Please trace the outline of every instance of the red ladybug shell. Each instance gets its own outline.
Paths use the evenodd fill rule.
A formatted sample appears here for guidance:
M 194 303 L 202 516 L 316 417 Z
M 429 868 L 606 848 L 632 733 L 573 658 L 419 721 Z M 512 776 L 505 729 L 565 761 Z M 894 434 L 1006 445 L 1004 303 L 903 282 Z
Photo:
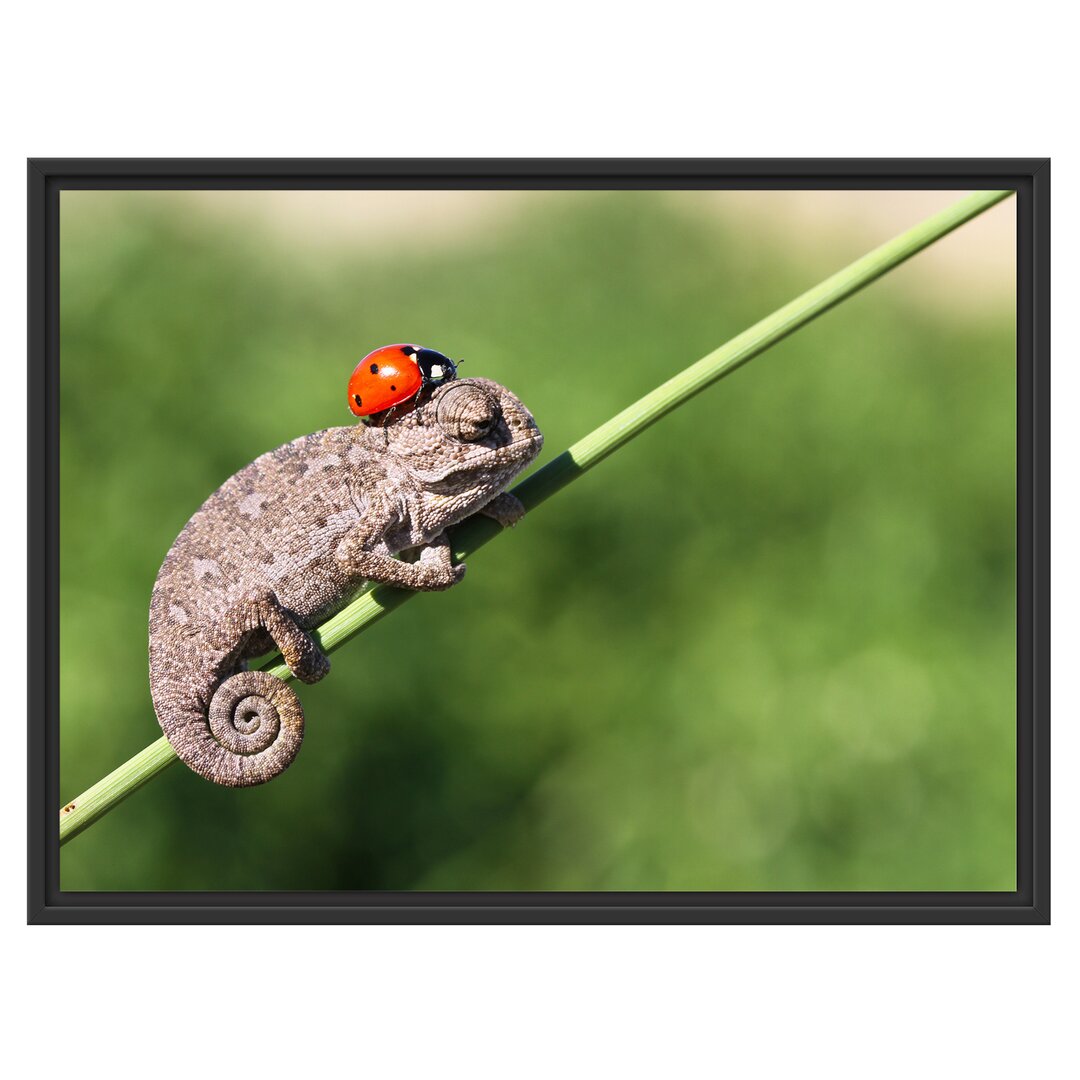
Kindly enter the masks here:
M 350 409 L 355 416 L 369 416 L 411 399 L 423 388 L 424 378 L 417 360 L 421 348 L 415 345 L 397 344 L 378 348 L 364 357 L 354 370 L 348 384 L 348 400 Z

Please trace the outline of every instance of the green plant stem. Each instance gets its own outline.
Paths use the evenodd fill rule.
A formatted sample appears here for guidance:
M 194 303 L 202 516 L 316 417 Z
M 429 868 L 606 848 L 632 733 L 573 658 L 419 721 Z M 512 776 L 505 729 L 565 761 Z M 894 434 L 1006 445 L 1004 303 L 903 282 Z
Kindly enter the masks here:
M 981 191 L 968 196 L 850 264 L 651 391 L 517 485 L 512 491 L 530 511 L 679 405 L 961 225 L 1011 195 L 1011 191 Z M 61 845 L 85 829 L 178 759 L 163 736 L 75 799 L 59 813 Z M 383 585 L 367 590 L 312 634 L 325 652 L 331 652 L 416 594 Z M 493 520 L 477 516 L 454 528 L 451 537 L 457 559 L 466 558 L 502 530 Z M 286 681 L 292 676 L 277 656 L 263 667 Z

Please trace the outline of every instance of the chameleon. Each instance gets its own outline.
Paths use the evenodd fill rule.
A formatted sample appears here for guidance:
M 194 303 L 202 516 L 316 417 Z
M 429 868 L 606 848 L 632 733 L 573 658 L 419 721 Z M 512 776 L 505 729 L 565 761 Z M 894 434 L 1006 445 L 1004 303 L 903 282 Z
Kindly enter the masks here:
M 515 395 L 493 380 L 458 379 L 419 396 L 402 415 L 307 434 L 263 455 L 229 478 L 192 516 L 169 549 L 152 588 L 149 617 L 149 679 L 155 714 L 176 755 L 201 777 L 233 788 L 260 784 L 275 778 L 294 761 L 303 739 L 304 714 L 294 689 L 267 671 L 248 670 L 247 661 L 277 648 L 294 677 L 310 685 L 327 675 L 331 663 L 311 635 L 312 629 L 343 608 L 366 582 L 384 583 L 412 590 L 444 590 L 463 580 L 465 564 L 454 564 L 446 529 L 478 511 L 509 527 L 521 519 L 525 507 L 504 488 L 537 457 L 544 439 L 532 415 Z

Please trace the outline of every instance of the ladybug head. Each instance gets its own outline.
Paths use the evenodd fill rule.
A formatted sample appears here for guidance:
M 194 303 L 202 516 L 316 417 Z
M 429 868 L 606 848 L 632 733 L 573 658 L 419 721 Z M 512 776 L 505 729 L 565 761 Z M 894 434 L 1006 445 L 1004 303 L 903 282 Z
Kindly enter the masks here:
M 457 364 L 447 356 L 435 350 L 421 347 L 415 354 L 415 359 L 424 381 L 425 386 L 436 387 L 455 379 L 457 372 Z

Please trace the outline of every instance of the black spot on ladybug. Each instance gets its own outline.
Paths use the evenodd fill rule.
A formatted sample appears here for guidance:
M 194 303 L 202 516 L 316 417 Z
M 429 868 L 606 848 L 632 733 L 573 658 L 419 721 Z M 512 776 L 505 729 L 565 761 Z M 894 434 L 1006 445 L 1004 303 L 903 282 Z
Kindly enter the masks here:
M 372 363 L 370 366 L 370 373 L 374 375 L 378 373 L 379 369 L 377 363 Z
M 402 353 L 407 356 L 412 356 L 415 351 L 414 347 L 410 346 L 402 346 L 401 349 Z
M 390 389 L 392 393 L 393 392 L 396 391 L 396 387 L 395 385 L 391 385 Z
M 362 401 L 360 395 L 354 393 L 354 400 L 357 407 L 362 407 Z

